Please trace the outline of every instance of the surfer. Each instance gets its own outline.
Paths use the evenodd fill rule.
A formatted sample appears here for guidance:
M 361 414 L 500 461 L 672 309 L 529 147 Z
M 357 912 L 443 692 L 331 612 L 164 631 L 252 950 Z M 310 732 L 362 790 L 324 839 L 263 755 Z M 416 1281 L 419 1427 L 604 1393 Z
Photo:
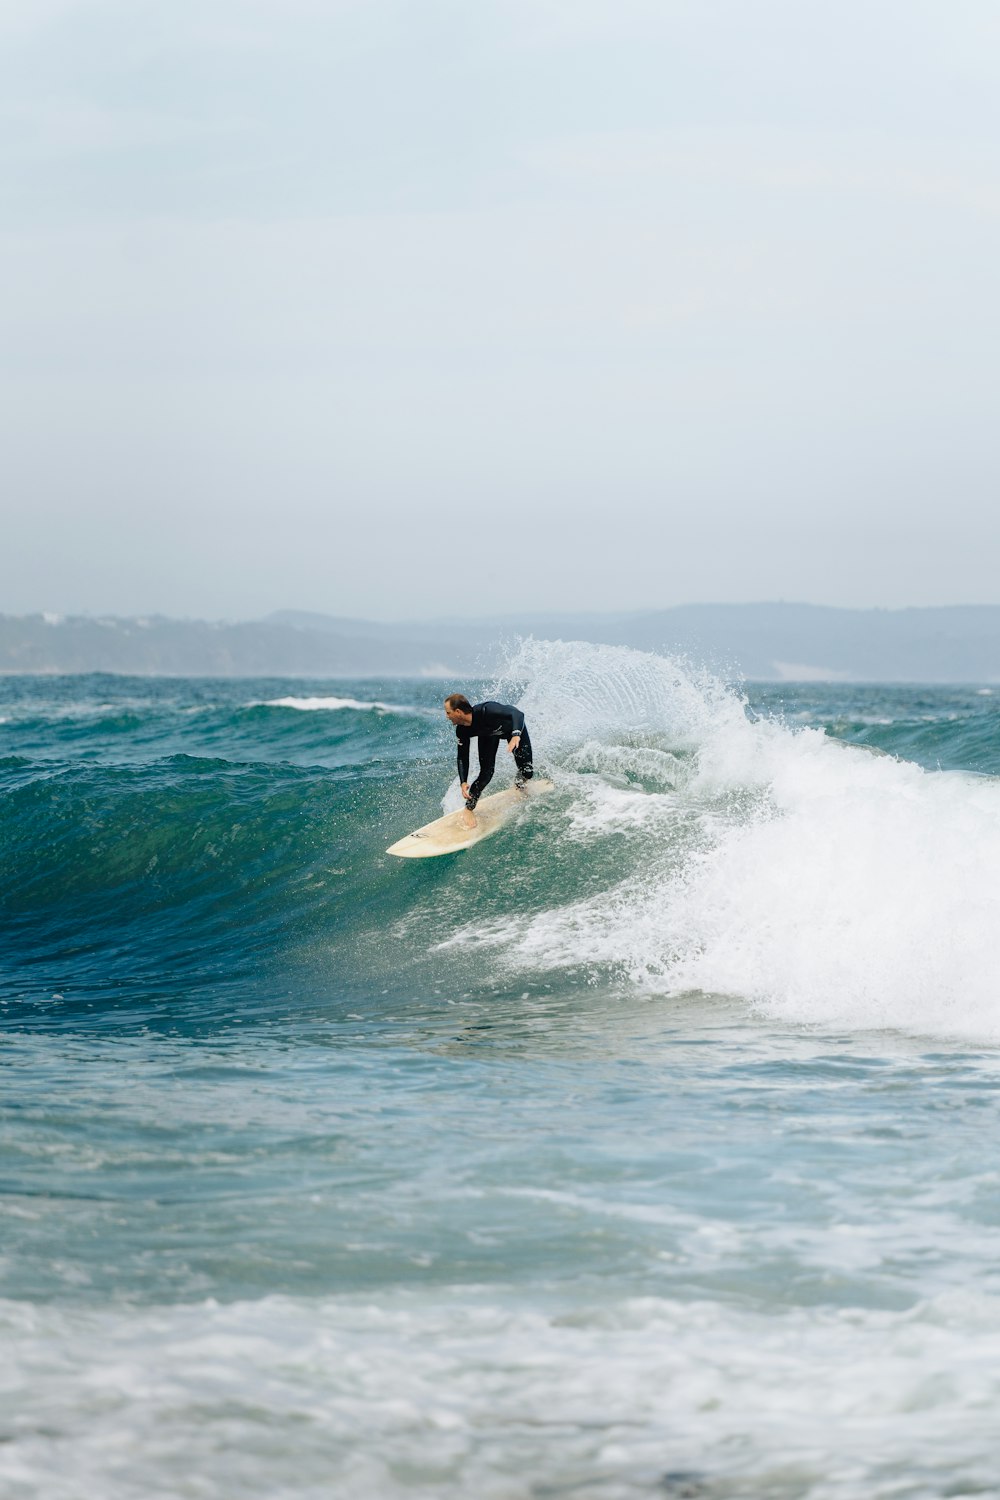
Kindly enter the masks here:
M 493 776 L 498 745 L 501 738 L 505 740 L 516 765 L 515 786 L 522 791 L 533 774 L 531 742 L 521 710 L 512 705 L 488 701 L 473 706 L 462 693 L 452 693 L 444 699 L 444 708 L 447 719 L 456 726 L 458 774 L 466 809 L 465 821 L 470 828 L 476 826 L 474 811 L 480 797 Z M 470 742 L 473 737 L 478 739 L 480 771 L 470 788 L 468 783 L 470 750 Z

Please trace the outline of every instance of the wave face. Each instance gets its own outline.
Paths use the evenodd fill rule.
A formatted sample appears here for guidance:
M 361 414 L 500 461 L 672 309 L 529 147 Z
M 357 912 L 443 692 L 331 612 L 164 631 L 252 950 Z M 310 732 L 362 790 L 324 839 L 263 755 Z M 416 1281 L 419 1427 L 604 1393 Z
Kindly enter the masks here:
M 0 768 L 0 893 L 13 939 L 6 959 L 7 1003 L 23 1017 L 36 1012 L 48 1025 L 91 1010 L 127 1021 L 129 1009 L 179 1025 L 230 1015 L 228 988 L 237 983 L 245 1006 L 307 934 L 353 925 L 355 904 L 362 912 L 384 820 L 385 787 L 405 785 L 439 733 L 429 711 L 438 689 L 415 688 L 409 703 L 394 705 L 389 694 L 287 693 L 288 683 L 155 682 L 102 678 L 12 679 L 3 685 Z
M 0 1328 L 4 1351 L 0 1494 L 83 1500 L 205 1493 L 233 1500 L 581 1495 L 591 1500 L 851 1500 L 995 1493 L 1000 1350 L 994 1139 L 1000 1127 L 1000 979 L 994 952 L 1000 901 L 1000 698 L 985 690 L 787 686 L 738 692 L 682 660 L 578 643 L 526 641 L 496 682 L 145 681 L 108 678 L 0 679 Z M 486 843 L 450 860 L 394 861 L 385 847 L 454 798 L 455 742 L 440 701 L 454 687 L 523 703 L 540 765 L 557 785 Z

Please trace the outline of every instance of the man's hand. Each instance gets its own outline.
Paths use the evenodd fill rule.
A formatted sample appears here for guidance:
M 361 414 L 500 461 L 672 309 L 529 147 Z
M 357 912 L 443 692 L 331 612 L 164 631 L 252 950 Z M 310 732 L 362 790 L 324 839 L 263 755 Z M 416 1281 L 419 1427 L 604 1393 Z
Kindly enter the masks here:
M 461 783 L 461 792 L 463 799 L 467 799 L 469 795 L 469 790 L 468 783 Z
M 514 734 L 506 746 L 511 754 L 519 748 L 520 740 L 520 734 Z

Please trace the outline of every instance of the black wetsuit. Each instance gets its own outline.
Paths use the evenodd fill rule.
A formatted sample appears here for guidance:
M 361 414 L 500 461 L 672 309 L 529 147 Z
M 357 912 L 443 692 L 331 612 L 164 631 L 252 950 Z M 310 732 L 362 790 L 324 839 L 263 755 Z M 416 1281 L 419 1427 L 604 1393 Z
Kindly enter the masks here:
M 501 741 L 508 742 L 515 734 L 519 736 L 519 746 L 513 753 L 518 779 L 530 779 L 533 774 L 531 741 L 525 725 L 523 713 L 515 706 L 488 701 L 472 706 L 472 723 L 468 726 L 459 725 L 456 729 L 458 744 L 457 760 L 459 780 L 462 785 L 467 783 L 469 771 L 469 746 L 472 738 L 477 738 L 480 768 L 478 776 L 470 787 L 466 806 L 473 809 L 493 776 L 498 747 Z

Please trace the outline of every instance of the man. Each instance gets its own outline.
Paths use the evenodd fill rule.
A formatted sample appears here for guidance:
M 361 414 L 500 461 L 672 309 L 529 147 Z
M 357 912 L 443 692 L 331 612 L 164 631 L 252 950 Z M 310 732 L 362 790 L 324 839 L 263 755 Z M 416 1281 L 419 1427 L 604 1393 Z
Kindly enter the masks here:
M 464 821 L 468 827 L 476 827 L 474 810 L 480 797 L 493 776 L 498 745 L 501 738 L 506 741 L 508 750 L 513 754 L 516 767 L 515 786 L 522 791 L 533 774 L 532 748 L 522 712 L 516 706 L 487 701 L 473 706 L 462 693 L 452 693 L 444 701 L 445 716 L 456 726 L 458 774 L 465 803 Z M 473 737 L 478 739 L 480 772 L 470 788 L 468 783 L 470 742 Z

